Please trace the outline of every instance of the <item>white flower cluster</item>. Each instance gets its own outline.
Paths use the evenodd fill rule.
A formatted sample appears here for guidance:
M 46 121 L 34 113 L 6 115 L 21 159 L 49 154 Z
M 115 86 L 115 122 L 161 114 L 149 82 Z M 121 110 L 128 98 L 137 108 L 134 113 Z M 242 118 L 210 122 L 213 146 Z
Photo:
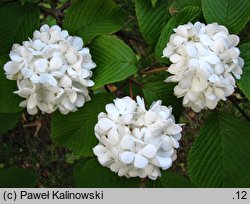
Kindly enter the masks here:
M 169 67 L 168 72 L 174 75 L 167 78 L 165 82 L 178 82 L 178 85 L 175 87 L 174 92 L 177 97 L 183 97 L 183 105 L 187 107 L 191 107 L 194 111 L 199 112 L 200 110 L 205 108 L 214 109 L 220 100 L 226 100 L 226 97 L 234 93 L 235 81 L 234 77 L 239 80 L 242 73 L 242 68 L 244 64 L 243 59 L 239 57 L 240 52 L 238 48 L 236 47 L 239 42 L 239 37 L 235 35 L 230 35 L 226 27 L 219 25 L 216 23 L 206 25 L 202 23 L 198 22 L 194 24 L 190 23 L 183 25 L 181 25 L 174 29 L 175 33 L 171 35 L 170 40 L 163 52 L 163 57 L 168 57 L 173 64 Z
M 86 101 L 90 100 L 87 87 L 93 86 L 94 82 L 89 78 L 93 75 L 91 69 L 95 68 L 96 64 L 93 62 L 88 48 L 83 48 L 83 40 L 79 37 L 71 37 L 66 30 L 63 30 L 57 25 L 50 27 L 47 25 L 43 25 L 38 32 L 37 29 L 33 34 L 33 38 L 28 41 L 24 41 L 22 45 L 14 44 L 9 55 L 12 60 L 5 64 L 4 69 L 8 79 L 17 80 L 18 91 L 13 92 L 26 99 L 19 106 L 26 107 L 29 114 L 36 114 L 39 108 L 43 112 L 50 113 L 58 109 L 64 114 L 77 110 L 77 107 L 83 106 Z
M 137 103 L 129 97 L 125 97 L 121 99 L 115 99 L 114 102 L 106 105 L 106 109 L 107 113 L 101 112 L 98 117 L 98 122 L 95 127 L 95 134 L 99 141 L 99 143 L 93 150 L 99 161 L 102 165 L 107 167 L 120 176 L 133 177 L 139 177 L 144 178 L 148 176 L 149 178 L 154 180 L 159 176 L 161 176 L 160 168 L 165 170 L 171 167 L 172 163 L 177 157 L 175 149 L 179 147 L 179 141 L 181 137 L 181 133 L 182 129 L 180 125 L 176 124 L 174 117 L 171 113 L 173 108 L 160 105 L 161 101 L 155 101 L 147 111 L 145 107 L 144 100 L 137 96 Z

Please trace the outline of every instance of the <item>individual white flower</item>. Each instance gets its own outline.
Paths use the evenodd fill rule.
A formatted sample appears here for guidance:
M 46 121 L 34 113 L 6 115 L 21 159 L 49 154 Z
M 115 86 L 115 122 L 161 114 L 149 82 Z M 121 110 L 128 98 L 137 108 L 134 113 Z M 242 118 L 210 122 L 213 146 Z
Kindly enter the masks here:
M 106 113 L 103 112 L 98 115 L 98 121 L 95 127 L 95 134 L 100 143 L 93 148 L 94 153 L 98 158 L 100 164 L 109 168 L 120 176 L 133 177 L 137 177 L 138 176 L 142 178 L 148 177 L 154 180 L 159 176 L 161 176 L 160 168 L 165 170 L 171 167 L 173 162 L 177 157 L 176 150 L 179 146 L 179 141 L 181 138 L 182 125 L 175 124 L 175 120 L 172 114 L 172 108 L 161 105 L 161 101 L 157 101 L 152 104 L 148 110 L 145 107 L 144 100 L 137 96 L 137 101 L 132 100 L 130 97 L 126 97 L 119 99 L 115 99 L 114 102 L 106 105 Z
M 47 25 L 43 25 L 38 32 L 37 29 L 33 34 L 33 38 L 28 41 L 24 41 L 22 45 L 14 44 L 9 55 L 11 60 L 4 65 L 4 69 L 6 73 L 7 78 L 11 80 L 17 80 L 18 91 L 13 92 L 26 99 L 19 106 L 26 107 L 29 114 L 36 114 L 39 108 L 43 112 L 50 113 L 58 109 L 64 114 L 72 111 L 76 111 L 78 107 L 82 107 L 86 101 L 90 100 L 88 92 L 88 87 L 94 86 L 94 82 L 90 79 L 92 75 L 91 69 L 95 68 L 96 64 L 92 60 L 89 49 L 83 46 L 83 40 L 79 37 L 71 37 L 66 30 L 63 30 L 57 25 L 50 27 Z
M 170 40 L 163 52 L 163 57 L 168 57 L 172 63 L 168 70 L 172 75 L 167 78 L 165 82 L 178 82 L 178 85 L 175 87 L 174 92 L 177 97 L 183 97 L 183 105 L 187 107 L 191 107 L 194 111 L 199 112 L 200 110 L 205 108 L 214 109 L 220 100 L 224 100 L 234 92 L 235 84 L 235 78 L 240 79 L 244 63 L 243 59 L 239 57 L 240 52 L 238 48 L 236 47 L 239 42 L 239 37 L 235 35 L 230 35 L 226 27 L 219 25 L 216 23 L 206 25 L 202 23 L 198 22 L 194 24 L 190 23 L 183 25 L 181 25 L 174 29 L 175 33 L 170 36 Z

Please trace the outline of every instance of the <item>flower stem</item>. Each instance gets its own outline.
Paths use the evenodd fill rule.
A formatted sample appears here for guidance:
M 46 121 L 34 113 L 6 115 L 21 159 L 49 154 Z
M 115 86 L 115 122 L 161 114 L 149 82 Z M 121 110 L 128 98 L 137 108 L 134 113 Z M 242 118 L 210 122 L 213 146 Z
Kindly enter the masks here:
M 165 71 L 169 68 L 167 67 L 158 67 L 156 68 L 145 69 L 142 71 L 142 75 L 148 75 L 160 72 Z
M 228 98 L 234 106 L 242 115 L 248 122 L 250 122 L 250 118 L 246 112 L 245 114 L 245 111 L 240 107 L 235 99 L 236 98 L 234 98 L 232 96 L 228 97 Z

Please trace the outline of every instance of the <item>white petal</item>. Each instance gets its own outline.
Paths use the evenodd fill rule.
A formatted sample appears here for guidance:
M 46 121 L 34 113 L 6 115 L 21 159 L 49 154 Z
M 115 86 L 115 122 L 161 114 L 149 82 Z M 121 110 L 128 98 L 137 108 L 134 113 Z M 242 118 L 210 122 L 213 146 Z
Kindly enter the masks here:
M 74 54 L 68 51 L 65 55 L 65 57 L 67 60 L 69 64 L 75 64 L 77 61 L 77 56 Z
M 118 133 L 116 127 L 113 127 L 108 133 L 108 138 L 110 143 L 114 145 L 118 143 L 119 139 Z
M 83 63 L 82 66 L 83 68 L 88 69 L 90 69 L 88 70 L 92 69 L 96 67 L 96 64 L 95 63 L 91 61 L 92 62 L 87 63 Z
M 68 88 L 72 86 L 72 80 L 66 75 L 62 77 L 60 81 L 61 86 L 65 88 Z
M 221 60 L 215 55 L 212 55 L 208 56 L 200 57 L 200 60 L 202 60 L 211 64 L 215 64 L 219 62 Z
M 208 46 L 212 44 L 213 42 L 209 36 L 205 34 L 203 35 L 201 35 L 199 36 L 200 40 L 201 43 Z
M 116 107 L 119 111 L 124 112 L 127 106 L 124 100 L 122 99 L 116 99 L 114 102 Z
M 175 135 L 181 132 L 182 131 L 182 127 L 181 129 L 180 125 L 175 125 L 177 124 L 172 123 L 168 128 L 166 131 L 166 134 L 171 135 Z
M 133 115 L 131 114 L 124 114 L 119 118 L 121 119 L 121 123 L 124 124 L 130 124 L 133 118 Z
M 238 45 L 240 40 L 238 36 L 236 35 L 229 35 L 227 39 L 229 44 L 229 46 L 237 46 Z
M 85 102 L 85 98 L 83 96 L 79 95 L 78 94 L 76 102 L 76 106 L 79 107 L 79 108 L 83 106 Z
M 94 147 L 93 150 L 94 154 L 97 156 L 106 152 L 106 147 L 105 147 L 102 145 L 98 145 Z
M 27 103 L 27 107 L 28 109 L 32 109 L 36 107 L 36 102 L 35 95 L 31 95 L 28 99 Z
M 23 58 L 19 55 L 21 54 L 11 51 L 9 55 L 10 59 L 13 61 L 19 62 L 23 61 Z
M 99 118 L 98 124 L 101 129 L 105 131 L 111 129 L 114 125 L 113 121 L 109 120 L 111 119 L 105 118 L 101 118 L 100 120 Z
M 141 132 L 139 128 L 134 128 L 133 131 L 134 136 L 138 139 L 141 139 L 144 134 L 144 133 L 142 130 Z
M 157 156 L 156 158 L 158 162 L 160 167 L 164 170 L 165 170 L 172 166 L 172 159 L 168 157 L 165 157 L 165 158 Z
M 40 80 L 37 74 L 33 73 L 31 77 L 30 78 L 31 81 L 36 84 L 40 82 Z
M 145 104 L 144 99 L 139 97 L 139 96 L 136 97 L 137 103 L 141 109 L 142 108 L 144 111 L 145 109 Z
M 193 76 L 191 89 L 192 91 L 197 92 L 204 91 L 207 87 L 208 86 L 207 81 L 202 75 L 198 74 L 197 73 L 194 77 Z
M 141 168 L 139 169 L 145 168 L 148 164 L 148 159 L 147 159 L 143 156 L 139 154 L 136 154 L 134 162 L 134 166 L 137 168 Z
M 119 112 L 115 106 L 113 105 L 115 104 L 107 104 L 105 108 L 108 114 L 111 119 L 116 121 L 117 120 L 119 116 Z
M 110 163 L 111 158 L 110 154 L 107 152 L 103 154 L 101 154 L 98 156 L 98 160 L 100 163 L 101 164 L 105 166 L 105 164 L 106 166 L 109 161 Z
M 147 113 L 146 111 L 145 118 L 145 125 L 147 126 L 154 122 L 155 122 L 155 121 L 157 117 L 156 113 L 152 112 L 153 111 L 148 111 Z
M 4 65 L 4 69 L 6 73 L 12 75 L 16 74 L 19 70 L 19 64 L 18 62 L 10 61 L 8 62 Z
M 39 51 L 43 49 L 45 47 L 45 43 L 44 43 L 39 39 L 35 40 L 34 40 L 32 45 L 34 49 Z
M 185 37 L 187 37 L 188 34 L 187 29 L 185 26 L 181 25 L 179 26 L 175 29 L 175 31 L 176 33 Z
M 133 152 L 129 152 L 127 151 L 120 154 L 120 159 L 123 163 L 128 164 L 132 163 L 135 157 L 135 154 Z
M 50 68 L 53 70 L 59 69 L 63 64 L 63 63 L 60 57 L 53 57 L 50 61 Z
M 179 143 L 174 137 L 170 137 L 172 141 L 174 148 L 179 148 Z
M 31 69 L 27 68 L 23 68 L 21 71 L 22 74 L 24 78 L 28 78 L 32 76 L 33 72 Z
M 27 107 L 27 112 L 31 115 L 35 115 L 38 111 L 37 107 L 36 107 L 32 109 L 28 109 Z
M 77 99 L 77 93 L 74 91 L 72 91 L 68 93 L 68 96 L 71 103 L 75 103 Z
M 181 36 L 177 35 L 173 37 L 173 44 L 178 46 L 182 44 L 182 43 L 186 41 L 186 38 L 185 38 Z
M 47 68 L 48 62 L 47 60 L 43 59 L 39 59 L 34 62 L 35 68 L 37 72 L 45 72 Z
M 194 43 L 187 43 L 186 48 L 187 54 L 191 57 L 196 57 L 197 55 L 197 50 Z
M 167 137 L 164 137 L 162 145 L 162 148 L 166 151 L 170 151 L 173 147 L 172 141 L 170 137 L 166 136 Z
M 125 150 L 130 150 L 132 151 L 134 149 L 135 145 L 135 140 L 132 136 L 128 135 L 127 135 L 123 136 L 123 137 L 120 143 L 121 147 Z
M 72 44 L 73 47 L 77 50 L 78 50 L 82 49 L 83 45 L 83 41 L 82 38 L 78 37 L 73 37 Z
M 172 63 L 176 63 L 182 60 L 183 58 L 183 57 L 177 54 L 174 54 L 170 56 L 170 60 Z
M 148 144 L 144 147 L 142 147 L 144 148 L 140 150 L 139 153 L 140 154 L 146 157 L 147 158 L 151 158 L 155 157 L 157 150 L 157 149 L 154 145 L 150 144 Z
M 91 80 L 86 80 L 87 82 L 87 87 L 91 87 L 95 85 L 95 83 Z

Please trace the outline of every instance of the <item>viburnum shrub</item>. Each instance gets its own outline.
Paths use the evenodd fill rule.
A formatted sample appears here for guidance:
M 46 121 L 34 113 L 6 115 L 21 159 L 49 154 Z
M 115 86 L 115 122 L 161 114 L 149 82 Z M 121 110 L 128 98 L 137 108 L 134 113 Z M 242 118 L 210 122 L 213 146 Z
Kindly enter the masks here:
M 51 140 L 79 157 L 80 161 L 74 161 L 73 185 L 79 187 L 250 187 L 250 69 L 250 44 L 248 40 L 250 0 L 244 0 L 192 0 L 188 1 L 174 0 L 125 0 L 66 0 L 52 2 L 32 0 L 8 1 L 0 2 L 0 63 L 2 68 L 0 74 L 0 133 L 5 133 L 14 128 L 23 113 L 28 117 L 43 115 L 50 124 Z M 1 171 L 0 186 L 17 187 L 8 180 L 24 175 L 23 186 L 27 187 L 27 179 L 31 188 L 36 184 L 37 173 L 29 169 L 10 167 Z

